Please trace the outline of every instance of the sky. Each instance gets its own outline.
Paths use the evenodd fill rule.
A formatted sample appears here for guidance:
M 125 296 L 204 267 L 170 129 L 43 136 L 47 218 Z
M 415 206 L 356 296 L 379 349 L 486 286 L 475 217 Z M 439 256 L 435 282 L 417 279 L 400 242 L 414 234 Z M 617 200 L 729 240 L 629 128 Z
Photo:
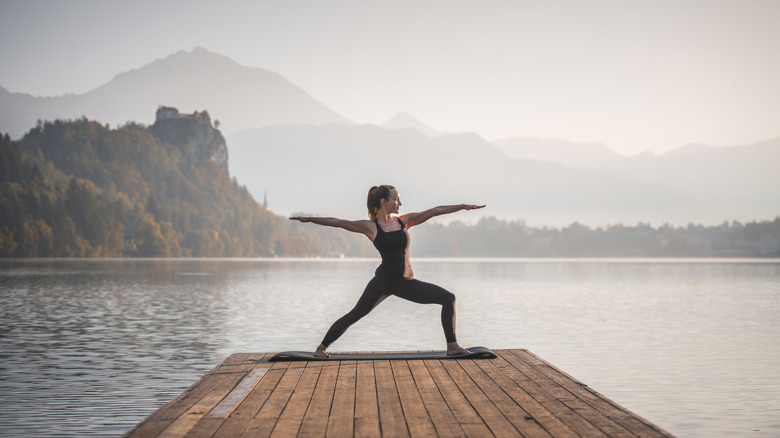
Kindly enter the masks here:
M 477 132 L 488 140 L 516 137 L 530 137 L 601 143 L 626 156 L 646 151 L 662 153 L 693 142 L 723 147 L 754 143 L 780 137 L 780 0 L 690 0 L 646 1 L 631 0 L 473 1 L 340 0 L 326 1 L 224 1 L 0 0 L 0 86 L 10 91 L 42 96 L 84 93 L 110 81 L 116 74 L 137 68 L 178 51 L 201 47 L 227 56 L 242 65 L 265 68 L 277 72 L 353 122 L 381 124 L 403 110 L 441 132 Z

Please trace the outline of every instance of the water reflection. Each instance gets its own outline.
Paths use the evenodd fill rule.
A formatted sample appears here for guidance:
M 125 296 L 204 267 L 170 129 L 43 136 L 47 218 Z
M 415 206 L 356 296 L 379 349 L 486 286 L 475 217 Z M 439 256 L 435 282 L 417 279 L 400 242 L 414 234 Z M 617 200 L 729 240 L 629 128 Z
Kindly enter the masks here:
M 0 404 L 0 435 L 34 436 L 119 435 L 178 394 L 231 353 L 313 348 L 331 323 L 353 305 L 373 271 L 376 260 L 41 260 L 0 262 Z M 486 345 L 496 348 L 528 348 L 616 401 L 680 436 L 780 435 L 780 378 L 777 374 L 780 297 L 780 263 L 652 261 L 417 260 L 415 270 L 419 278 L 440 284 L 458 295 L 458 332 L 462 345 Z M 334 350 L 430 349 L 443 347 L 444 339 L 438 319 L 438 308 L 389 299 L 335 343 Z

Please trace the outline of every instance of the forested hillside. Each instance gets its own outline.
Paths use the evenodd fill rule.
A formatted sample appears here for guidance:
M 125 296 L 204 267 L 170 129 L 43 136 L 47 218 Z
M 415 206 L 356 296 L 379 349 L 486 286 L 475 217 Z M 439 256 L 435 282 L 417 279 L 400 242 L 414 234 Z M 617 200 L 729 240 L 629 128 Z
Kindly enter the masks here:
M 231 180 L 227 168 L 227 150 L 221 133 L 212 127 L 206 115 L 204 119 L 185 117 L 169 120 L 159 120 L 150 127 L 130 123 L 115 129 L 89 120 L 40 122 L 19 141 L 13 142 L 8 135 L 3 136 L 0 154 L 0 256 L 29 257 L 200 256 L 206 257 L 299 256 L 336 252 L 364 256 L 371 246 L 358 244 L 358 237 L 328 229 L 316 230 L 307 229 L 263 209 L 235 179 Z

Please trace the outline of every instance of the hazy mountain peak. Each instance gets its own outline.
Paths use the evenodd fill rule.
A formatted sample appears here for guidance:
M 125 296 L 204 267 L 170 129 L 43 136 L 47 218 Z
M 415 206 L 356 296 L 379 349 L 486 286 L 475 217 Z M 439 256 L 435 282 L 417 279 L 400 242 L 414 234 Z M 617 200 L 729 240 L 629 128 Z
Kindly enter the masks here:
M 138 68 L 117 74 L 114 78 L 116 80 L 137 74 L 140 72 L 153 72 L 156 74 L 166 71 L 170 74 L 182 75 L 182 77 L 191 76 L 195 75 L 200 72 L 221 69 L 226 69 L 228 70 L 244 68 L 252 68 L 242 66 L 226 56 L 213 52 L 207 50 L 201 47 L 197 47 L 190 51 L 181 50 L 162 58 L 158 58 L 153 61 Z
M 277 73 L 263 68 L 244 66 L 225 56 L 196 46 L 192 51 L 181 50 L 132 70 L 117 74 L 111 81 L 84 94 L 47 98 L 35 98 L 29 95 L 0 93 L 0 132 L 7 132 L 14 138 L 18 138 L 34 126 L 37 120 L 69 119 L 84 116 L 97 121 L 114 125 L 133 121 L 145 124 L 153 122 L 150 114 L 161 104 L 174 106 L 187 113 L 206 109 L 221 122 L 221 128 L 225 133 L 277 124 L 351 124 L 349 121 Z
M 173 54 L 168 56 L 166 59 L 171 58 L 178 58 L 192 62 L 217 62 L 234 66 L 242 66 L 230 58 L 224 55 L 206 49 L 199 46 L 188 52 L 182 50 Z
M 404 112 L 399 112 L 383 124 L 382 127 L 386 129 L 415 129 L 430 137 L 435 137 L 442 134 L 426 124 L 422 122 L 408 113 Z

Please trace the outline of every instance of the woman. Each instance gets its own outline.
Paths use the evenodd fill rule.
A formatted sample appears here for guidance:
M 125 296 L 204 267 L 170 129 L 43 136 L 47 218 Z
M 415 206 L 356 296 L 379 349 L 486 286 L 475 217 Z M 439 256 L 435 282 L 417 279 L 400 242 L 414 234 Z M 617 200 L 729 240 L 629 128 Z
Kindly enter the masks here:
M 447 355 L 465 354 L 469 352 L 458 345 L 455 335 L 455 296 L 439 286 L 414 279 L 409 256 L 409 242 L 408 229 L 423 223 L 433 217 L 462 210 L 471 210 L 485 207 L 485 205 L 455 205 L 441 206 L 420 212 L 396 216 L 402 204 L 397 190 L 391 185 L 372 186 L 368 194 L 367 205 L 370 220 L 361 220 L 353 221 L 323 217 L 291 217 L 292 220 L 342 228 L 349 231 L 364 234 L 371 240 L 380 253 L 382 261 L 354 308 L 331 326 L 323 340 L 314 353 L 315 357 L 329 357 L 326 349 L 352 325 L 366 315 L 389 295 L 394 295 L 417 303 L 426 304 L 434 303 L 442 305 L 441 320 L 447 343 Z

